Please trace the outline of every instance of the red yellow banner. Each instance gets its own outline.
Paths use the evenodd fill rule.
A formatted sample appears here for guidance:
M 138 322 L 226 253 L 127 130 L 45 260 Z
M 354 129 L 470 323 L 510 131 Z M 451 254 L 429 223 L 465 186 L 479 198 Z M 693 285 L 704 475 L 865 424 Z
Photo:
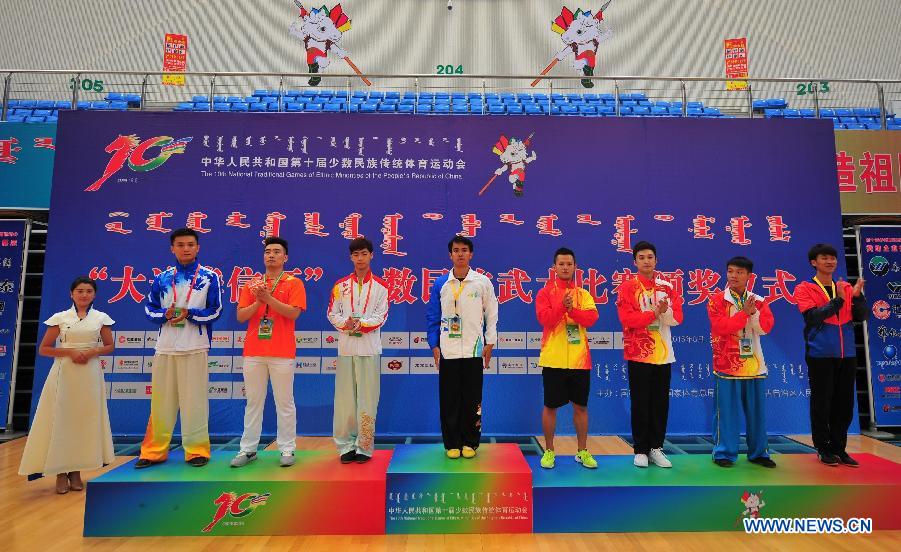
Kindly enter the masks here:
M 863 131 L 839 130 L 835 132 L 836 138 L 836 167 L 843 214 L 901 214 L 901 131 Z
M 725 76 L 729 79 L 744 79 L 748 77 L 747 38 L 735 38 L 733 39 L 725 39 L 724 44 L 725 68 Z M 747 90 L 749 84 L 744 80 L 730 80 L 726 82 L 726 90 Z
M 164 41 L 163 71 L 167 73 L 182 73 L 186 71 L 187 65 L 187 45 L 188 39 L 187 35 L 181 35 L 166 33 Z M 162 84 L 167 85 L 180 86 L 184 86 L 185 82 L 185 75 L 175 74 L 165 74 L 162 78 Z

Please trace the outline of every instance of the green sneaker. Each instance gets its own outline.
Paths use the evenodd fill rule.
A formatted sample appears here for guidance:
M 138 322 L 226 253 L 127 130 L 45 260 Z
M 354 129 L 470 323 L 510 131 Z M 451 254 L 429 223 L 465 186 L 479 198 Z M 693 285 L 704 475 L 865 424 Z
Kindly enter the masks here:
M 597 468 L 597 463 L 593 456 L 586 450 L 588 449 L 579 450 L 575 457 L 575 461 L 582 464 L 586 468 L 593 469 Z
M 540 461 L 541 468 L 551 469 L 555 467 L 555 451 L 548 449 L 544 453 Z

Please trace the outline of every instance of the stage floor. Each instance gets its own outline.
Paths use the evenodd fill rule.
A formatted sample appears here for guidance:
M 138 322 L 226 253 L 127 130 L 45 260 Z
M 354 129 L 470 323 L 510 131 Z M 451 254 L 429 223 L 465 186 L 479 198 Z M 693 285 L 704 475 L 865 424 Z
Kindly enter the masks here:
M 299 536 L 271 537 L 154 537 L 82 538 L 85 498 L 85 492 L 73 492 L 60 496 L 54 493 L 54 477 L 28 483 L 17 471 L 25 441 L 18 439 L 0 445 L 0 506 L 8 518 L 0 527 L 0 539 L 4 550 L 143 550 L 155 547 L 177 551 L 219 549 L 249 550 L 260 549 L 272 550 L 291 549 L 328 550 L 332 552 L 336 549 L 377 550 L 493 550 L 524 549 L 557 550 L 568 548 L 587 550 L 616 547 L 627 550 L 676 548 L 693 550 L 736 549 L 839 549 L 857 552 L 901 549 L 901 531 L 878 531 L 870 535 L 748 535 L 738 532 L 679 533 L 580 533 L 576 534 L 462 535 Z M 870 453 L 901 464 L 901 448 L 862 436 L 850 436 L 849 453 Z M 617 437 L 591 437 L 589 446 L 596 456 L 629 454 L 628 443 Z M 300 437 L 298 441 L 298 449 L 332 451 L 331 439 L 318 437 Z M 555 444 L 559 457 L 575 452 L 575 438 L 558 437 Z M 83 474 L 85 480 L 89 480 L 133 459 L 133 456 L 122 456 L 112 465 L 97 471 Z M 809 435 L 789 436 L 799 442 L 810 445 Z M 605 459 L 598 458 L 603 469 Z M 779 463 L 781 454 L 773 457 Z

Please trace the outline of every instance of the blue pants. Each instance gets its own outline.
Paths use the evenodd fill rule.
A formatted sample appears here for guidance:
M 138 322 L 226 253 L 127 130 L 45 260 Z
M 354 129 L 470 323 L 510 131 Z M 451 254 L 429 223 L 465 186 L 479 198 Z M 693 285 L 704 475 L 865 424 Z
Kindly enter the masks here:
M 739 412 L 743 409 L 746 425 L 748 460 L 769 457 L 767 449 L 768 442 L 765 420 L 765 396 L 766 382 L 765 378 L 745 379 L 729 379 L 715 376 L 715 404 L 713 424 L 713 438 L 715 445 L 713 452 L 713 459 L 727 459 L 735 463 L 738 458 L 740 429 L 739 422 Z

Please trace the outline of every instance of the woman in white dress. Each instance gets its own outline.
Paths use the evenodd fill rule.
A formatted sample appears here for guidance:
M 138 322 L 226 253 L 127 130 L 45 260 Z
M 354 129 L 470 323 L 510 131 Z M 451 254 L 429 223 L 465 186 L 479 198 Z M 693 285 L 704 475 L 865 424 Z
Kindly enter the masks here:
M 19 469 L 19 474 L 34 478 L 52 474 L 57 475 L 56 492 L 63 495 L 70 490 L 80 491 L 84 488 L 79 471 L 99 468 L 115 460 L 106 399 L 106 388 L 98 356 L 111 354 L 115 348 L 111 328 L 114 322 L 108 315 L 91 308 L 96 294 L 96 283 L 87 277 L 79 277 L 69 286 L 73 305 L 70 309 L 56 313 L 44 323 L 49 327 L 44 335 L 39 348 L 39 355 L 56 357 L 43 387 Z

